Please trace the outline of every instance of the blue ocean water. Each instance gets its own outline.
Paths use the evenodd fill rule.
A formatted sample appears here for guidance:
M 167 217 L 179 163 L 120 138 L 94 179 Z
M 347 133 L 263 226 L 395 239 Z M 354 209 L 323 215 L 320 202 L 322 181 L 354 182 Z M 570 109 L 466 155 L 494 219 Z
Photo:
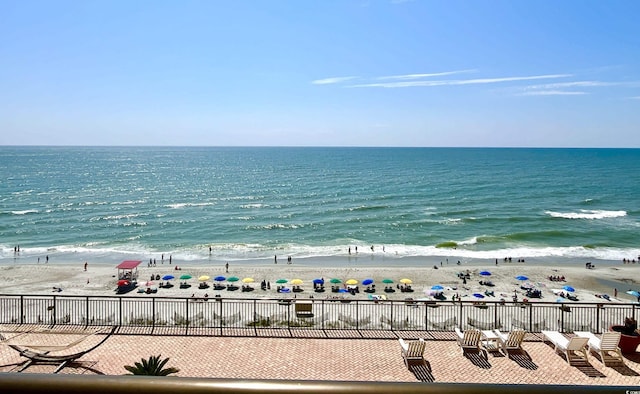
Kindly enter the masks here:
M 488 259 L 504 256 L 616 260 L 640 255 L 640 149 L 386 148 L 114 147 L 0 147 L 0 261 L 14 261 L 14 248 L 19 244 L 21 260 L 48 255 L 66 259 L 100 261 L 134 257 L 144 259 L 164 253 L 182 261 L 207 261 L 210 247 L 217 260 L 248 260 L 270 258 L 275 254 L 290 255 L 296 258 L 346 255 L 349 246 L 362 252 L 398 257 L 441 256 Z

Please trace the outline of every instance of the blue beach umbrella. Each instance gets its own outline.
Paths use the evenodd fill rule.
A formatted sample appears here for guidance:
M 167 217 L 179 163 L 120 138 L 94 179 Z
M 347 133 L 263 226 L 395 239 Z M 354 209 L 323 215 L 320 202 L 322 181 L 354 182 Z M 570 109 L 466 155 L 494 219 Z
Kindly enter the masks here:
M 563 290 L 570 292 L 575 292 L 575 289 L 572 287 L 568 285 L 564 285 L 566 286 L 563 286 Z
M 520 276 L 516 276 L 515 279 L 523 281 L 526 280 L 530 279 L 529 278 L 525 276 L 521 275 Z
M 226 277 L 222 276 L 217 276 L 214 278 L 214 282 L 215 281 L 221 282 L 226 280 Z
M 315 284 L 324 284 L 324 279 L 316 278 L 318 279 L 314 279 L 313 282 Z
M 634 290 L 630 290 L 626 292 L 628 294 L 636 297 L 640 297 L 640 292 Z
M 433 290 L 443 290 L 444 288 L 443 286 L 439 285 L 435 285 L 430 288 Z
M 486 297 L 482 294 L 478 293 L 474 293 L 473 296 L 477 298 L 484 298 Z
M 362 284 L 366 286 L 366 285 L 370 285 L 370 284 L 374 283 L 374 280 L 369 278 L 370 279 L 367 279 L 363 280 Z
M 166 275 L 162 277 L 162 280 L 171 280 L 175 278 L 173 275 Z
M 489 276 L 492 274 L 488 271 L 481 271 L 479 274 L 483 276 Z

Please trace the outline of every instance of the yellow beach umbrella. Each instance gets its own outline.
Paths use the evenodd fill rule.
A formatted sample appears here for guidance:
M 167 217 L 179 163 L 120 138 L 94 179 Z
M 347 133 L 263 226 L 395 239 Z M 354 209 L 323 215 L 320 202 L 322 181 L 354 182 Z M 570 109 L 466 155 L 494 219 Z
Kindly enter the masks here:
M 358 284 L 358 281 L 354 279 L 350 279 L 345 282 L 348 285 L 354 285 Z
M 412 284 L 412 280 L 405 278 L 404 278 L 400 280 L 400 283 L 405 284 Z
M 303 284 L 303 280 L 299 279 L 294 279 L 289 282 L 293 285 L 299 285 Z
M 242 281 L 244 283 L 253 283 L 254 281 L 254 279 L 249 277 L 245 278 L 243 278 Z
M 203 275 L 198 278 L 199 281 L 207 281 L 211 278 L 209 277 L 211 276 Z

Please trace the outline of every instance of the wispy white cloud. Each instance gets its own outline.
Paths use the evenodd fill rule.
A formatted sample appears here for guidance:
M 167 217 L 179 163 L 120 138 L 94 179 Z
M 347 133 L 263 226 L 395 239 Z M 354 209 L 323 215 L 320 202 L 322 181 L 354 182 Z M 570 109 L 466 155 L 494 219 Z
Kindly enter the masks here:
M 572 81 L 570 82 L 566 82 L 536 85 L 532 85 L 525 87 L 525 89 L 532 90 L 552 90 L 569 88 L 580 87 L 596 87 L 609 86 L 616 85 L 616 83 L 596 81 Z
M 590 93 L 579 91 L 575 91 L 553 90 L 534 90 L 532 91 L 526 91 L 520 94 L 520 95 L 527 96 L 540 96 L 561 95 L 585 95 Z
M 346 77 L 334 77 L 316 80 L 315 80 L 310 83 L 320 85 L 331 84 L 335 84 L 351 80 L 358 78 L 359 77 L 353 76 L 350 76 Z
M 573 74 L 548 74 L 546 75 L 526 76 L 514 77 L 486 78 L 459 80 L 426 80 L 402 82 L 376 83 L 352 85 L 350 87 L 358 88 L 369 87 L 394 88 L 419 87 L 427 87 L 453 85 L 491 84 L 496 83 L 512 82 L 532 80 L 564 78 L 571 77 Z
M 470 70 L 463 70 L 442 72 L 436 73 L 414 74 L 399 75 L 389 76 L 383 76 L 375 79 L 382 80 L 406 80 L 426 78 L 443 76 L 452 75 L 463 73 L 468 73 L 475 72 L 478 70 L 472 69 Z
M 629 97 L 630 99 L 635 100 L 640 100 L 640 96 L 632 96 L 634 97 Z

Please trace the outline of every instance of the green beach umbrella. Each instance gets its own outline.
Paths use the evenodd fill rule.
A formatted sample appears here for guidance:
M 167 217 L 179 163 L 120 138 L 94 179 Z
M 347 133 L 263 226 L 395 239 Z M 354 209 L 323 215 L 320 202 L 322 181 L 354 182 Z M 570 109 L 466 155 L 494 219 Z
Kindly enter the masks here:
M 187 280 L 192 278 L 192 276 L 188 274 L 185 274 L 180 276 L 180 280 Z
M 342 283 L 342 281 L 340 279 L 334 278 L 330 280 L 330 283 L 337 284 Z
M 288 280 L 286 279 L 280 279 L 276 280 L 276 283 L 279 284 L 283 284 L 288 282 Z
M 383 278 L 382 283 L 389 284 L 394 283 L 394 281 L 390 279 L 384 279 Z
M 236 282 L 240 280 L 238 277 L 233 276 L 228 278 L 227 277 L 227 281 L 232 282 Z

